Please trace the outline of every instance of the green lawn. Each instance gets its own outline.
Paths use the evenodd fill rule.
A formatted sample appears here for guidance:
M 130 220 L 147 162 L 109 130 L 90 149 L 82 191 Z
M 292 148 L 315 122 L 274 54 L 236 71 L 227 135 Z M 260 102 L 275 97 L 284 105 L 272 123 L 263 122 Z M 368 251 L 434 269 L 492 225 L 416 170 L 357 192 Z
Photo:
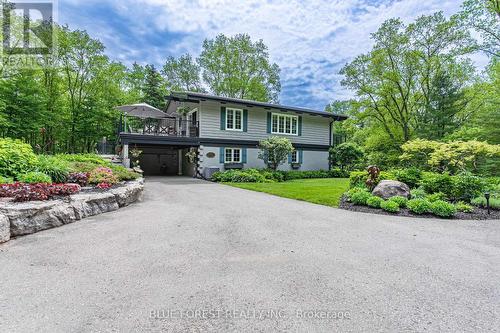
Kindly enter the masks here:
M 329 178 L 325 179 L 307 179 L 293 180 L 285 182 L 267 183 L 225 183 L 228 185 L 244 189 L 267 193 L 279 196 L 328 206 L 337 207 L 341 196 L 349 187 L 349 179 L 345 178 Z

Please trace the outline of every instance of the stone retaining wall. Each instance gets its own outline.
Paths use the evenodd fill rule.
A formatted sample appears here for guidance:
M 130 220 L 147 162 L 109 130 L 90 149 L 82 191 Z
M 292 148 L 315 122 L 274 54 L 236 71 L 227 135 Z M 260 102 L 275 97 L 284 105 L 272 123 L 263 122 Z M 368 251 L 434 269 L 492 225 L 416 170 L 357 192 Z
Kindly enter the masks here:
M 19 203 L 0 203 L 0 243 L 8 241 L 11 237 L 30 234 L 47 229 L 61 226 L 88 217 L 116 210 L 122 207 L 127 206 L 141 198 L 144 186 L 144 180 L 140 179 L 135 181 L 127 182 L 124 186 L 101 193 L 81 193 L 75 194 L 63 199 L 46 201 L 42 201 Z

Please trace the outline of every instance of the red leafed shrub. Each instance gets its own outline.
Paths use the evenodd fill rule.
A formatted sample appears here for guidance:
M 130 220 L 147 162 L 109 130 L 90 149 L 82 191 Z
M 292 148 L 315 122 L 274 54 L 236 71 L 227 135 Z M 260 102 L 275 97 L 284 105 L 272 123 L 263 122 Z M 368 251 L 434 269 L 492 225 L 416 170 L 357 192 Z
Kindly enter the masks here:
M 79 192 L 81 188 L 78 184 L 47 184 L 43 183 L 35 184 L 16 183 L 12 184 L 0 185 L 0 197 L 13 197 L 15 202 L 38 201 L 43 201 L 55 196 L 65 196 Z
M 110 168 L 104 167 L 99 167 L 90 172 L 89 181 L 92 184 L 102 184 L 100 183 L 114 184 L 118 183 L 118 178 L 114 175 L 112 170 Z
M 67 182 L 69 183 L 73 183 L 78 184 L 81 186 L 85 186 L 88 184 L 89 178 L 89 173 L 81 172 L 74 172 L 76 173 L 71 173 L 68 175 Z
M 61 196 L 65 196 L 73 194 L 78 193 L 81 189 L 80 185 L 76 184 L 53 184 L 48 187 L 48 191 L 52 197 L 53 196 L 56 195 Z
M 98 184 L 97 183 L 96 188 L 103 189 L 108 189 L 112 187 L 112 184 L 103 182 Z

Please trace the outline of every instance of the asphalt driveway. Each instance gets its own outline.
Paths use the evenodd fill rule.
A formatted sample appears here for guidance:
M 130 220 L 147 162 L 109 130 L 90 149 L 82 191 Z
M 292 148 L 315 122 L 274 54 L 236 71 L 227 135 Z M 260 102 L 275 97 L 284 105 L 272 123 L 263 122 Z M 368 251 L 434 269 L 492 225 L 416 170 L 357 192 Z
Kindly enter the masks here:
M 170 331 L 189 332 L 258 331 L 321 332 L 344 331 L 364 332 L 387 331 L 477 332 L 498 331 L 500 324 L 500 221 L 450 221 L 391 217 L 350 212 L 186 178 L 152 178 L 147 180 L 144 202 L 120 210 L 0 244 L 0 332 L 141 332 Z

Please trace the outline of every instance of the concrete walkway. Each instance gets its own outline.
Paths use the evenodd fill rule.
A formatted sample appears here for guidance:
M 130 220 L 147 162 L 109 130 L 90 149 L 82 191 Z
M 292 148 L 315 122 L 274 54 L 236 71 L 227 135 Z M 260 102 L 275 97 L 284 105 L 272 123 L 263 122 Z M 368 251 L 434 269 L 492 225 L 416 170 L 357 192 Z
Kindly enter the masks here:
M 0 247 L 0 332 L 139 332 L 143 331 L 200 332 L 247 331 L 320 332 L 344 331 L 363 332 L 389 331 L 398 332 L 474 332 L 497 331 L 500 326 L 500 221 L 455 221 L 401 218 L 349 212 L 186 178 L 152 178 L 147 180 L 144 202 L 117 211 L 14 240 Z

